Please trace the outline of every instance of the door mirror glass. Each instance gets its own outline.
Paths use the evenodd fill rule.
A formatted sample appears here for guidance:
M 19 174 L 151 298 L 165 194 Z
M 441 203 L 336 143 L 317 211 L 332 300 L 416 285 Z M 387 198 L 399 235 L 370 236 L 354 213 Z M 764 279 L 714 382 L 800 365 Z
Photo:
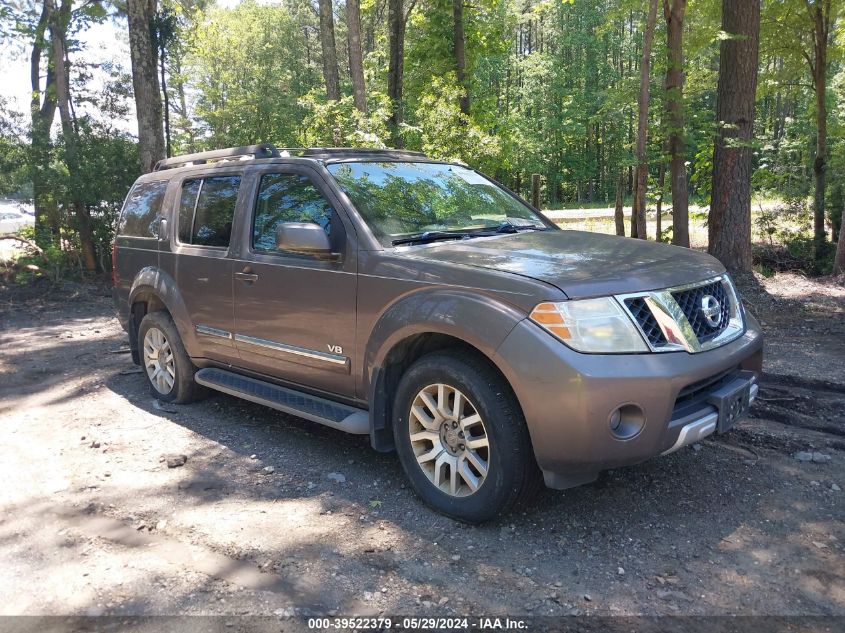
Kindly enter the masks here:
M 276 226 L 276 246 L 278 250 L 314 255 L 318 257 L 331 257 L 332 253 L 329 238 L 322 227 L 316 223 L 302 222 L 282 222 Z

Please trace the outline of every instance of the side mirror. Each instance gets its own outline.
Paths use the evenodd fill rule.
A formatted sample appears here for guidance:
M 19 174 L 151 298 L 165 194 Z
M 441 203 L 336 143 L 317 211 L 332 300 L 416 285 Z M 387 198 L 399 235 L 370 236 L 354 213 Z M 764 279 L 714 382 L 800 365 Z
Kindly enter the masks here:
M 337 256 L 332 253 L 329 239 L 322 227 L 315 223 L 297 222 L 287 222 L 279 224 L 276 228 L 276 249 L 311 255 L 323 259 L 330 259 Z

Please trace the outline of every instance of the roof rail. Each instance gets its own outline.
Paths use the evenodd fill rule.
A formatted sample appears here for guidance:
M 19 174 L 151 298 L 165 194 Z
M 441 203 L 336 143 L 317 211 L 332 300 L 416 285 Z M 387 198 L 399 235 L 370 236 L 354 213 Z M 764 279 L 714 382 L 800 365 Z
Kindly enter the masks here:
M 400 149 L 382 148 L 360 148 L 338 147 L 315 147 L 302 150 L 301 156 L 344 155 L 372 155 L 376 156 L 383 155 L 403 155 L 419 157 L 423 157 L 427 156 L 423 152 Z
M 190 164 L 202 164 L 212 160 L 217 160 L 248 156 L 256 158 L 275 158 L 280 157 L 280 153 L 272 143 L 263 143 L 254 145 L 229 148 L 183 155 L 169 158 L 158 161 L 154 167 L 154 171 L 160 171 Z

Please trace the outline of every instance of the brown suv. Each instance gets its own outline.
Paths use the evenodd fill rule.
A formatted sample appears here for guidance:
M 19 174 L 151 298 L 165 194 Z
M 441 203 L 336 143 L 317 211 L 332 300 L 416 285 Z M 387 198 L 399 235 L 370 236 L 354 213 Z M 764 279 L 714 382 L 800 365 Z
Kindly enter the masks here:
M 763 361 L 760 325 L 744 311 L 733 284 L 718 261 L 696 251 L 632 239 L 560 229 L 511 192 L 474 170 L 403 151 L 340 149 L 279 150 L 266 144 L 170 158 L 136 181 L 124 205 L 114 246 L 115 296 L 121 321 L 129 334 L 134 361 L 143 366 L 155 397 L 186 404 L 211 388 L 351 433 L 368 434 L 376 451 L 395 450 L 414 489 L 429 504 L 452 517 L 477 522 L 501 515 L 537 488 L 542 476 L 548 487 L 561 489 L 592 481 L 601 470 L 637 463 L 726 430 L 744 415 L 757 392 L 756 379 Z

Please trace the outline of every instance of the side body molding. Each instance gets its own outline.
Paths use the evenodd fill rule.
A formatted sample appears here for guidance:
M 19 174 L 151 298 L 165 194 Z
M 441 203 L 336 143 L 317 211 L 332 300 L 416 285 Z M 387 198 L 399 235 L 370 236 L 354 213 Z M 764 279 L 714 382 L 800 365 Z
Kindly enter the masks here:
M 365 395 L 370 405 L 371 427 L 371 441 L 375 450 L 390 450 L 393 441 L 389 436 L 393 404 L 387 396 L 395 385 L 388 385 L 386 368 L 389 363 L 402 361 L 402 344 L 422 334 L 436 334 L 454 337 L 476 348 L 496 365 L 496 350 L 515 326 L 527 317 L 524 312 L 505 303 L 493 296 L 453 289 L 429 288 L 405 295 L 383 311 L 368 334 L 364 334 L 367 344 L 363 356 L 360 393 Z
M 137 352 L 137 343 L 136 336 L 138 324 L 134 322 L 135 315 L 131 307 L 136 302 L 154 297 L 163 304 L 171 315 L 174 321 L 185 348 L 189 356 L 196 356 L 199 349 L 194 328 L 183 300 L 179 292 L 175 280 L 168 274 L 155 266 L 149 266 L 140 270 L 136 276 L 130 289 L 128 303 L 130 307 L 130 344 L 134 357 Z

